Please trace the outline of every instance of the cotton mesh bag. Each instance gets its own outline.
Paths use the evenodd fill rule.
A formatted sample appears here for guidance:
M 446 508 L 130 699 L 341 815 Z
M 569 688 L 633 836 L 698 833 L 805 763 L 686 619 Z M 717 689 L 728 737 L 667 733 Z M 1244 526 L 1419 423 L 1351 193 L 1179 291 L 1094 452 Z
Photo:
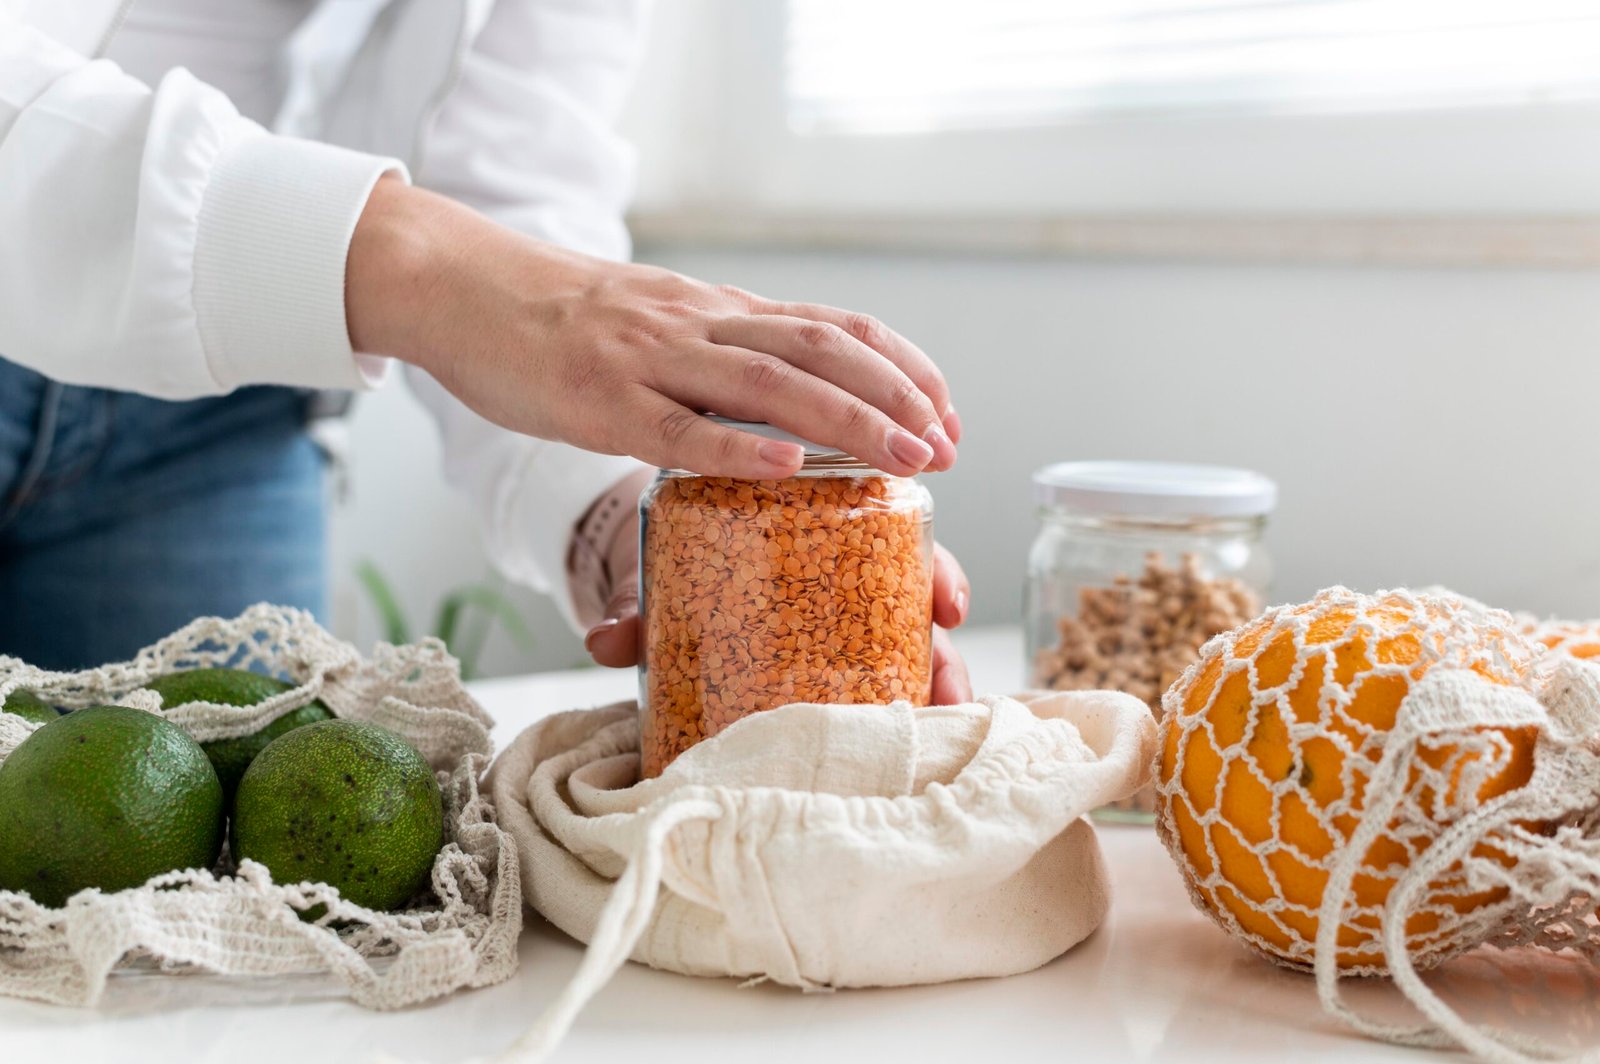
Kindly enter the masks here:
M 1418 974 L 1478 946 L 1543 949 L 1600 965 L 1600 668 L 1529 637 L 1527 626 L 1507 614 L 1446 593 L 1383 592 L 1373 597 L 1333 587 L 1305 605 L 1278 607 L 1249 625 L 1215 638 L 1167 694 L 1156 773 L 1160 832 L 1199 908 L 1252 948 L 1280 964 L 1314 972 L 1325 1008 L 1362 1031 L 1403 1044 L 1464 1048 L 1483 1059 L 1509 1062 L 1560 1058 L 1559 1049 L 1521 1034 L 1475 1025 L 1452 1009 Z M 1406 1027 L 1361 1016 L 1342 1000 L 1339 979 L 1348 975 L 1388 975 L 1420 1012 L 1422 1021 Z
M 1116 692 L 1074 692 L 1033 696 L 1026 702 L 995 696 L 957 707 L 793 705 L 747 717 L 679 756 L 656 778 L 639 782 L 639 713 L 633 702 L 556 715 L 525 731 L 496 761 L 490 785 L 503 822 L 516 840 L 529 905 L 589 948 L 572 981 L 504 1060 L 539 1061 L 558 1044 L 581 1007 L 627 959 L 686 975 L 768 980 L 805 990 L 915 984 L 1026 972 L 1064 953 L 1098 927 L 1109 905 L 1108 875 L 1086 812 L 1143 786 L 1154 747 L 1155 724 L 1144 702 Z
M 1524 631 L 1536 641 L 1555 652 L 1581 660 L 1600 660 L 1600 622 L 1579 622 L 1551 620 L 1530 622 Z
M 420 751 L 437 774 L 445 804 L 445 842 L 433 866 L 430 892 L 399 912 L 376 912 L 350 902 L 325 883 L 276 884 L 264 866 L 247 860 L 240 867 L 172 872 L 127 891 L 82 891 L 60 909 L 45 908 L 21 893 L 0 891 L 0 994 L 71 1006 L 92 1006 L 100 1000 L 113 973 L 124 970 L 203 971 L 235 976 L 328 975 L 339 981 L 360 1005 L 387 1010 L 506 979 L 515 971 L 522 910 L 515 851 L 480 786 L 492 749 L 489 718 L 462 686 L 458 665 L 436 639 L 406 646 L 380 645 L 369 659 L 325 631 L 305 611 L 259 604 L 234 619 L 201 618 L 124 662 L 78 672 L 51 672 L 0 656 L 0 695 L 23 687 L 64 708 L 115 703 L 162 714 L 202 742 L 248 735 L 317 698 L 337 717 L 375 723 L 400 735 Z M 197 702 L 163 709 L 159 695 L 142 687 L 156 676 L 181 669 L 254 666 L 289 677 L 298 685 L 249 708 Z M 0 765 L 39 725 L 0 713 Z M 319 905 L 326 909 L 314 922 L 301 917 Z

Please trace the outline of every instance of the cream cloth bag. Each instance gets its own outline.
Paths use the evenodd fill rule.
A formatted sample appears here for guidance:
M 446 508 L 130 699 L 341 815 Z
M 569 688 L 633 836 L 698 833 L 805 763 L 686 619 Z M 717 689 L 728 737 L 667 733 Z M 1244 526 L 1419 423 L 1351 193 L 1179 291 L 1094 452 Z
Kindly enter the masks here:
M 505 1059 L 540 1060 L 557 1045 L 583 1005 L 627 959 L 690 975 L 767 979 L 805 989 L 916 984 L 1026 972 L 1058 956 L 1095 930 L 1110 904 L 1106 870 L 1086 811 L 1142 787 L 1154 755 L 1155 724 L 1144 702 L 1116 692 L 1073 692 L 926 709 L 799 704 L 751 716 L 682 755 L 657 779 L 638 781 L 638 711 L 632 702 L 553 716 L 528 729 L 500 756 L 489 785 L 502 823 L 516 840 L 526 897 L 532 907 L 590 948 L 572 982 Z

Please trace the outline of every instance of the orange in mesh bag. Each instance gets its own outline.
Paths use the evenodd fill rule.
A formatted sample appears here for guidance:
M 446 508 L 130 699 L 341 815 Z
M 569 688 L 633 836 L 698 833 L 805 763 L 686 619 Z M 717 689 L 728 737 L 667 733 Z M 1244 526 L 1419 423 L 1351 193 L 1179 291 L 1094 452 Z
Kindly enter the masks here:
M 1532 623 L 1525 628 L 1526 633 L 1549 649 L 1581 660 L 1600 659 L 1600 622 L 1549 621 Z
M 1538 945 L 1600 959 L 1600 930 L 1594 919 L 1600 868 L 1600 668 L 1547 652 L 1507 614 L 1452 596 L 1390 592 L 1371 597 L 1334 587 L 1304 605 L 1281 607 L 1215 640 L 1166 695 L 1157 776 L 1160 833 L 1199 907 L 1230 932 L 1278 963 L 1315 970 L 1327 1008 L 1370 1033 L 1411 1044 L 1461 1045 L 1492 1059 L 1520 1059 L 1521 1039 L 1473 1028 L 1442 1003 L 1415 973 L 1479 944 Z M 1430 1021 L 1420 1028 L 1397 1028 L 1362 1019 L 1341 1004 L 1336 983 L 1341 974 L 1390 974 Z

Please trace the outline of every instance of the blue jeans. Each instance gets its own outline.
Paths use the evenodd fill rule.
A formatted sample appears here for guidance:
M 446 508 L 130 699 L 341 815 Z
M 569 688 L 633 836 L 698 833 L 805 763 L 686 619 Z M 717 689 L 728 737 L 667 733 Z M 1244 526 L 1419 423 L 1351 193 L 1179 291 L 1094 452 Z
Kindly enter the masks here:
M 263 599 L 323 613 L 325 594 L 325 502 L 323 456 L 305 432 L 305 397 L 289 388 L 247 388 L 224 397 L 174 403 L 106 390 L 59 385 L 30 370 L 0 359 L 0 652 L 49 669 L 81 668 L 129 658 L 142 647 L 201 615 L 231 615 Z

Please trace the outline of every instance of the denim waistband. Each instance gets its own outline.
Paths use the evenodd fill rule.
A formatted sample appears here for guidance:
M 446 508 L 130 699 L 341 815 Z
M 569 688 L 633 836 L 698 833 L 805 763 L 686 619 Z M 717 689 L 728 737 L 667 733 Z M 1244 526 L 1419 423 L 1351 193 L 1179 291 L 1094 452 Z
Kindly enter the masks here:
M 207 446 L 215 440 L 290 421 L 302 427 L 311 415 L 315 392 L 272 386 L 252 386 L 221 396 L 172 401 L 107 389 L 64 384 L 15 363 L 0 358 L 0 523 L 6 520 L 35 493 L 78 477 L 114 443 L 121 459 L 136 461 L 170 452 Z

